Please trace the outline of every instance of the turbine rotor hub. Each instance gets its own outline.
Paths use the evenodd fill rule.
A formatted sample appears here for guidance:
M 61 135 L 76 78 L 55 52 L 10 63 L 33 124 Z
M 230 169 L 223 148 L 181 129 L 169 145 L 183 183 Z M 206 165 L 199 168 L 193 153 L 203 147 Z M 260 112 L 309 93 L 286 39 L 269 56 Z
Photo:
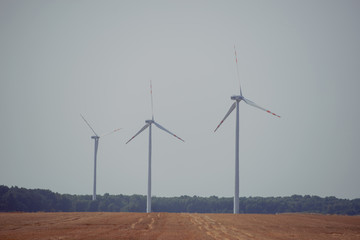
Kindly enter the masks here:
M 243 100 L 243 96 L 239 95 L 238 95 L 231 96 L 231 99 L 234 100 L 239 101 Z

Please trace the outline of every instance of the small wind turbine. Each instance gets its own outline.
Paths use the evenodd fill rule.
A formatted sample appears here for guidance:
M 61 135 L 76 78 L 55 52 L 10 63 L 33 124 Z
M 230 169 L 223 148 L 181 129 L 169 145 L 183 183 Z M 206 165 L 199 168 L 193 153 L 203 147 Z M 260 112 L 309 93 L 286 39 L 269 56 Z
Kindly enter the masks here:
M 131 139 L 126 142 L 126 144 L 128 143 L 143 131 L 147 128 L 149 127 L 149 147 L 148 166 L 148 182 L 147 201 L 147 213 L 151 213 L 151 162 L 152 142 L 152 124 L 153 124 L 162 130 L 166 132 L 184 142 L 184 140 L 169 131 L 156 122 L 154 121 L 153 106 L 152 88 L 152 84 L 150 80 L 151 99 L 152 115 L 152 119 L 150 120 L 146 120 L 145 123 L 146 123 L 144 127 L 139 130 Z
M 236 127 L 235 134 L 236 132 L 235 154 L 235 183 L 234 204 L 233 210 L 234 214 L 240 213 L 239 212 L 239 104 L 242 100 L 247 104 L 254 107 L 258 108 L 271 114 L 277 117 L 281 117 L 270 111 L 259 106 L 253 102 L 243 96 L 241 88 L 239 74 L 237 56 L 235 46 L 234 46 L 237 71 L 237 76 L 239 81 L 240 95 L 237 95 L 231 96 L 231 99 L 236 101 L 231 105 L 231 106 L 225 116 L 219 124 L 214 131 L 215 132 L 236 107 Z
M 94 152 L 94 178 L 93 189 L 93 193 L 92 200 L 96 200 L 96 175 L 97 157 L 97 153 L 99 141 L 99 138 L 102 137 L 106 136 L 120 130 L 122 128 L 116 129 L 108 133 L 101 136 L 98 136 L 97 134 L 91 126 L 83 116 L 83 115 L 80 114 L 80 115 L 83 119 L 85 122 L 93 132 L 95 135 L 91 137 L 95 141 Z

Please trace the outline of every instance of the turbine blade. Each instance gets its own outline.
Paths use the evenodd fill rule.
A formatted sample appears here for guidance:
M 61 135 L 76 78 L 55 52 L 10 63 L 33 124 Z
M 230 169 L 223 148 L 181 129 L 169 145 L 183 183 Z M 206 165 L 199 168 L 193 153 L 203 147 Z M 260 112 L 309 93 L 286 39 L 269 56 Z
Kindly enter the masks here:
M 152 116 L 152 120 L 154 120 L 154 116 L 153 105 L 153 101 L 152 86 L 152 82 L 150 79 L 150 88 L 151 98 L 151 102 Z
M 155 122 L 153 122 L 157 127 L 166 132 L 172 135 L 182 141 L 185 142 L 185 141 L 176 135 L 172 133 L 163 127 L 159 124 Z
M 215 132 L 221 125 L 225 120 L 231 113 L 236 107 L 236 102 L 234 102 L 231 106 L 230 108 L 223 119 L 222 120 L 218 125 L 214 131 Z
M 240 92 L 240 96 L 242 96 L 242 91 L 240 81 L 239 71 L 238 66 L 237 52 L 236 51 L 235 45 L 234 43 L 235 58 L 236 62 L 237 76 L 239 83 Z
M 135 134 L 131 139 L 126 142 L 126 145 L 128 143 L 143 131 L 148 127 L 149 127 L 150 124 L 147 123 L 144 127 Z
M 97 137 L 98 136 L 94 130 L 91 126 L 83 116 L 81 113 L 80 115 L 83 119 L 85 122 L 94 133 Z
M 244 102 L 252 106 L 260 109 L 267 112 L 268 113 L 269 113 L 275 116 L 280 118 L 280 116 L 266 109 L 259 106 L 253 102 L 248 99 L 244 98 L 243 97 Z
M 102 136 L 99 137 L 104 137 L 111 134 L 116 132 L 120 130 L 121 130 L 121 128 L 117 128 L 119 129 L 116 129 L 112 131 L 102 135 Z

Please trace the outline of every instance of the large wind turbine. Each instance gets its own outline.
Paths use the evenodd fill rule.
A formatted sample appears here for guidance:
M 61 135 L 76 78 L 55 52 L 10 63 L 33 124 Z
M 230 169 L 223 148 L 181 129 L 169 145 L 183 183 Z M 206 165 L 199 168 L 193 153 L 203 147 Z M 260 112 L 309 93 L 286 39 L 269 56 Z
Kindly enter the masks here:
M 237 56 L 235 46 L 234 46 L 237 71 L 237 76 L 239 81 L 240 95 L 237 95 L 231 96 L 231 100 L 235 101 L 231 106 L 225 116 L 219 124 L 214 131 L 215 132 L 236 107 L 236 128 L 235 132 L 236 136 L 235 147 L 235 182 L 234 201 L 234 205 L 233 210 L 234 214 L 240 213 L 239 212 L 239 105 L 240 101 L 244 101 L 245 103 L 249 105 L 260 109 L 277 117 L 281 117 L 266 109 L 259 106 L 253 102 L 243 96 L 241 88 L 239 74 Z
M 145 123 L 146 123 L 144 127 L 139 130 L 131 139 L 126 142 L 126 144 L 128 143 L 143 131 L 147 128 L 149 127 L 149 146 L 148 165 L 148 182 L 147 201 L 147 213 L 151 213 L 151 162 L 152 142 L 152 124 L 153 124 L 162 130 L 172 135 L 180 140 L 184 142 L 184 140 L 169 131 L 156 122 L 154 121 L 153 106 L 152 87 L 151 80 L 150 82 L 151 101 L 152 111 L 152 119 L 150 120 L 146 120 Z
M 102 137 L 106 136 L 115 132 L 121 129 L 116 129 L 108 133 L 101 136 L 98 136 L 97 134 L 91 126 L 83 116 L 83 115 L 80 114 L 80 115 L 95 135 L 91 137 L 95 141 L 94 152 L 94 176 L 93 189 L 93 193 L 92 200 L 96 200 L 96 175 L 97 157 L 97 153 L 99 141 L 99 138 Z

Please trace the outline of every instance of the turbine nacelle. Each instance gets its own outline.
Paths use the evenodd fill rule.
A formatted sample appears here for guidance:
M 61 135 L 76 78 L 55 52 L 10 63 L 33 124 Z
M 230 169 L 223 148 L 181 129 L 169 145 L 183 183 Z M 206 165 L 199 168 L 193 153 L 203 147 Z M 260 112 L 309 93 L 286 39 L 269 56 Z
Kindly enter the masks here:
M 150 124 L 154 123 L 154 120 L 145 120 L 145 123 Z
M 99 139 L 101 137 L 97 136 L 91 136 L 91 139 Z
M 240 95 L 233 95 L 235 96 L 231 96 L 232 101 L 233 100 L 240 101 L 244 99 L 244 97 Z

